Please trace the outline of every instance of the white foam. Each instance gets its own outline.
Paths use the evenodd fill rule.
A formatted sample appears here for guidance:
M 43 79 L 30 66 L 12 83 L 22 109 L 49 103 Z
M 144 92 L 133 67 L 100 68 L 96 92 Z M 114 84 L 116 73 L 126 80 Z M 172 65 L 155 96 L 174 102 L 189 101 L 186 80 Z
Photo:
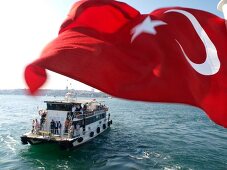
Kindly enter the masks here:
M 19 141 L 17 141 L 12 137 L 9 135 L 7 135 L 4 141 L 4 138 L 1 138 L 1 141 L 3 141 L 9 149 L 15 153 L 16 152 L 16 148 L 15 147 L 18 142 Z
M 178 170 L 183 169 L 178 165 L 177 165 L 173 167 L 164 167 L 164 170 Z
M 150 157 L 150 153 L 146 151 L 142 153 L 144 154 L 143 157 L 143 158 L 147 158 L 146 159 L 150 158 L 149 155 Z

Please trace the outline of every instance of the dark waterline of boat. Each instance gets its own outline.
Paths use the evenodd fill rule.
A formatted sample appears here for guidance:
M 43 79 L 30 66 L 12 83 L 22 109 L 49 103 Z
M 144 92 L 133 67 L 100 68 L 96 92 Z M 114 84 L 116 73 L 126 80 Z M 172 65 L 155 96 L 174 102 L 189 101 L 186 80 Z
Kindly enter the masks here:
M 166 170 L 179 169 L 196 169 L 217 170 L 226 169 L 227 165 L 227 148 L 226 144 L 227 138 L 227 130 L 215 124 L 208 119 L 204 112 L 196 108 L 183 105 L 159 104 L 127 101 L 116 99 L 102 99 L 109 107 L 113 122 L 111 129 L 101 135 L 88 143 L 72 151 L 63 151 L 54 145 L 43 145 L 37 146 L 21 145 L 20 140 L 20 135 L 31 129 L 31 121 L 36 115 L 38 118 L 37 107 L 41 108 L 45 106 L 43 101 L 48 98 L 44 97 L 35 98 L 26 96 L 6 95 L 0 95 L 0 159 L 0 169 L 60 169 L 117 169 L 162 169 Z M 48 99 L 54 99 L 50 97 Z

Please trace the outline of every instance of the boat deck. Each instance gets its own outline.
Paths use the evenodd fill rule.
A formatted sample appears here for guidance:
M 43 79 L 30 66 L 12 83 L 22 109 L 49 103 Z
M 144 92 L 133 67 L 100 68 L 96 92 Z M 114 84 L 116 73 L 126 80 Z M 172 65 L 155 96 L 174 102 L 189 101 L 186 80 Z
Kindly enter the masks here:
M 43 131 L 39 131 L 39 133 L 37 134 L 33 133 L 29 133 L 25 135 L 29 138 L 40 139 L 55 141 L 57 142 L 60 141 L 71 140 L 71 138 L 68 138 L 68 134 L 60 135 L 62 136 L 58 135 L 56 135 L 49 133 L 51 132 Z

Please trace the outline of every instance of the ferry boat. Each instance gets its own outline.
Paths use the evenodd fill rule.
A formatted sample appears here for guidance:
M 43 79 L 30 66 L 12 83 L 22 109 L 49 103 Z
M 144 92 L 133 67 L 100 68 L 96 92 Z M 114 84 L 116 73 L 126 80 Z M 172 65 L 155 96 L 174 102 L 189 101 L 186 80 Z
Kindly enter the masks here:
M 66 95 L 64 100 L 45 101 L 47 108 L 39 111 L 40 120 L 33 120 L 32 127 L 31 131 L 21 136 L 21 140 L 22 144 L 28 144 L 34 145 L 46 143 L 55 143 L 59 145 L 63 149 L 69 149 L 80 145 L 94 138 L 108 129 L 112 123 L 112 120 L 110 120 L 110 114 L 108 114 L 108 107 L 101 102 L 96 101 L 95 99 L 89 100 L 77 101 L 72 97 L 72 93 L 68 92 Z

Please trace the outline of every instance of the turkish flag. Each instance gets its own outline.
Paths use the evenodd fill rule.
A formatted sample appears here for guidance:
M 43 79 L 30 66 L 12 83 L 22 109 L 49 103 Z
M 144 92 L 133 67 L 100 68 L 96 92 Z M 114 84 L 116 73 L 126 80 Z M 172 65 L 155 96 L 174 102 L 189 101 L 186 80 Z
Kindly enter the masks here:
M 48 44 L 41 54 L 39 59 L 28 65 L 25 70 L 25 78 L 32 94 L 43 85 L 47 77 L 45 70 L 46 69 L 56 72 L 82 82 L 117 97 L 135 100 L 159 102 L 183 103 L 199 107 L 203 109 L 213 121 L 222 126 L 227 127 L 227 50 L 226 46 L 227 42 L 227 34 L 224 20 L 210 13 L 199 10 L 178 7 L 174 8 L 165 8 L 154 11 L 149 14 L 143 15 L 128 5 L 124 3 L 111 0 L 86 0 L 75 3 L 70 12 L 67 18 L 61 26 L 58 37 Z

